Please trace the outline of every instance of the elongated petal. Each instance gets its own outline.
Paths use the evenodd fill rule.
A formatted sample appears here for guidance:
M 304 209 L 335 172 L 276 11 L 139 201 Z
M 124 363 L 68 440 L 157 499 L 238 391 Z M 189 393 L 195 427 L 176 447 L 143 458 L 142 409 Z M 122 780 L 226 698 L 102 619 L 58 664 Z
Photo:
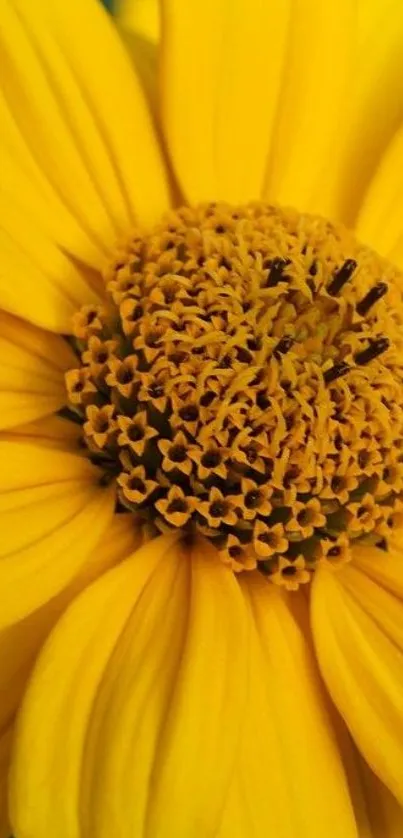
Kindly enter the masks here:
M 21 700 L 33 663 L 50 630 L 72 599 L 94 579 L 130 554 L 141 543 L 141 532 L 133 527 L 133 523 L 129 515 L 119 515 L 114 517 L 93 551 L 86 556 L 77 574 L 68 586 L 37 610 L 0 632 L 0 730 L 6 731 L 0 739 L 0 813 L 5 812 L 6 777 L 9 761 L 12 722 Z M 11 591 L 8 595 L 19 595 L 18 591 Z M 0 819 L 0 837 L 2 823 Z M 6 834 L 6 838 L 10 835 L 10 830 Z
M 333 169 L 332 185 L 329 189 L 329 207 L 336 216 L 350 226 L 354 225 L 363 199 L 369 184 L 394 134 L 401 123 L 403 115 L 403 7 L 400 0 L 358 0 L 358 42 L 355 50 L 353 71 L 350 80 L 350 93 L 343 112 L 340 116 L 340 142 L 329 170 Z
M 245 724 L 232 786 L 218 838 L 265 838 L 270 835 L 282 838 L 297 836 L 304 838 L 339 838 L 356 837 L 355 821 L 349 798 L 346 779 L 338 751 L 313 654 L 307 641 L 307 615 L 294 612 L 291 599 L 259 577 L 241 581 L 253 615 L 248 703 L 245 709 Z M 297 612 L 304 611 L 299 595 L 294 594 L 298 599 Z
M 72 290 L 78 292 L 78 280 L 71 282 L 78 264 L 84 263 L 100 269 L 118 237 L 128 235 L 136 217 L 145 223 L 156 218 L 168 203 L 163 165 L 143 94 L 128 57 L 108 16 L 97 0 L 74 0 L 68 5 L 47 0 L 35 7 L 27 0 L 6 0 L 2 13 L 3 76 L 6 150 L 10 168 L 6 176 L 5 197 L 0 206 L 6 228 L 11 194 L 13 218 L 25 220 L 24 228 L 18 236 L 18 223 L 13 230 L 6 268 L 8 283 L 15 282 L 28 261 L 32 261 L 32 282 L 39 282 L 40 257 L 47 260 L 47 277 L 54 282 L 56 277 L 66 296 Z M 50 289 L 48 309 L 44 308 L 42 322 L 50 328 L 58 329 Z M 0 295 L 0 304 L 27 317 L 7 295 L 7 282 Z M 35 241 L 38 237 L 46 246 L 43 256 L 40 249 L 32 259 Z M 27 260 L 16 262 L 15 271 L 11 272 L 16 247 Z M 44 204 L 50 197 L 48 211 L 43 214 Z M 30 219 L 33 225 L 28 237 L 27 223 Z M 26 191 L 27 201 L 18 200 Z M 62 219 L 66 219 L 66 231 L 64 235 Z M 38 206 L 34 201 L 38 190 Z
M 30 219 L 24 211 L 15 210 L 11 202 L 7 201 L 4 214 L 0 222 L 0 244 L 2 255 L 0 279 L 0 301 L 2 308 L 37 325 L 57 332 L 66 333 L 71 332 L 72 315 L 85 303 L 99 302 L 100 298 L 86 282 L 77 265 L 43 233 L 36 221 Z
M 247 201 L 261 196 L 273 130 L 280 101 L 290 7 L 288 0 L 276 0 L 270 3 L 265 0 L 224 0 L 220 2 L 213 0 L 163 0 L 162 59 L 163 115 L 166 138 L 176 173 L 186 198 L 190 201 L 225 199 L 231 201 Z
M 114 14 L 121 23 L 123 27 L 134 32 L 155 43 L 158 41 L 160 34 L 160 17 L 158 0 L 116 0 L 114 7 Z
M 26 617 L 18 620 L 0 632 L 0 731 L 12 720 L 21 698 L 33 662 L 51 628 L 71 600 L 90 582 L 133 551 L 140 540 L 140 535 L 126 515 L 115 517 L 106 528 L 101 540 L 97 542 L 96 547 L 84 557 L 83 561 L 72 581 L 59 593 Z M 16 598 L 19 596 L 19 591 L 9 590 L 6 595 Z
M 9 757 L 11 749 L 12 735 L 12 731 L 10 727 L 5 730 L 0 732 L 0 838 L 10 838 L 10 829 L 8 819 L 7 793 L 8 791 L 8 779 Z
M 26 616 L 57 594 L 72 581 L 101 537 L 112 516 L 114 488 L 104 489 L 98 485 L 99 471 L 81 455 L 49 446 L 17 439 L 13 442 L 0 440 L 0 510 L 2 534 L 0 550 L 0 590 L 6 592 L 0 613 L 0 626 L 7 626 Z
M 335 3 L 318 0 L 296 0 L 293 5 L 286 58 L 286 67 L 276 114 L 276 128 L 264 197 L 279 203 L 295 206 L 302 211 L 323 212 L 333 161 L 337 157 L 340 140 L 340 131 L 344 129 L 344 117 L 345 105 L 350 95 L 354 45 L 356 41 L 355 3 L 347 0 Z
M 397 252 L 403 237 L 403 124 L 394 136 L 383 156 L 369 185 L 357 219 L 356 228 L 358 236 L 382 254 L 391 258 L 403 269 L 403 261 L 399 262 Z
M 334 726 L 336 730 L 339 747 L 348 779 L 350 793 L 354 810 L 359 838 L 401 838 L 403 827 L 403 810 L 388 789 L 371 770 L 354 743 L 343 721 L 335 711 L 333 717 Z
M 66 400 L 66 393 L 64 383 L 64 371 L 75 366 L 75 356 L 65 341 L 57 336 L 31 326 L 22 321 L 0 311 L 0 354 L 1 358 L 0 377 L 0 429 L 7 428 L 28 422 L 51 413 L 62 407 Z
M 14 442 L 18 440 L 21 442 L 36 443 L 40 442 L 41 446 L 60 449 L 65 452 L 66 449 L 77 450 L 80 444 L 82 436 L 82 427 L 74 422 L 57 415 L 53 414 L 26 424 L 16 426 L 0 432 L 0 441 L 5 441 Z
M 403 641 L 402 637 L 403 605 L 389 590 L 369 577 L 358 565 L 344 567 L 337 575 L 322 568 L 317 574 L 314 581 L 312 605 L 312 622 L 315 643 L 322 673 L 334 702 L 345 720 L 359 749 L 370 766 L 401 803 L 403 802 L 402 766 L 403 762 Z M 395 573 L 397 582 L 401 584 L 402 566 L 395 562 L 386 575 L 387 580 Z M 388 556 L 383 554 L 384 563 L 388 563 Z M 375 557 L 379 551 L 373 550 Z
M 12 818 L 14 830 L 28 837 L 43 833 L 46 828 L 62 838 L 78 838 L 85 834 L 100 838 L 113 834 L 116 838 L 143 837 L 163 838 L 216 835 L 222 807 L 234 765 L 247 684 L 246 648 L 246 610 L 235 578 L 211 554 L 211 550 L 195 551 L 189 557 L 172 536 L 165 536 L 150 543 L 93 586 L 72 605 L 49 640 L 35 670 L 20 719 L 12 781 Z M 41 710 L 45 693 L 48 697 L 46 714 Z

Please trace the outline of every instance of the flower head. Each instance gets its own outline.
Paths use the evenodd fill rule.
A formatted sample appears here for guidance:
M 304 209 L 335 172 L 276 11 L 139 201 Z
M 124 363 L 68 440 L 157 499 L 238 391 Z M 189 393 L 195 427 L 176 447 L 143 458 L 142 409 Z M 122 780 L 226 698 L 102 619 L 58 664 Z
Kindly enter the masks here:
M 398 125 L 401 110 L 403 37 L 401 5 L 372 0 L 357 11 L 353 2 L 163 0 L 159 43 L 117 27 L 97 0 L 4 0 L 1 12 L 3 178 L 0 298 L 0 591 L 0 835 L 25 838 L 269 838 L 390 838 L 401 833 L 403 793 L 402 633 L 403 569 L 403 265 L 401 211 L 403 134 Z M 121 0 L 120 6 L 137 20 L 153 0 Z

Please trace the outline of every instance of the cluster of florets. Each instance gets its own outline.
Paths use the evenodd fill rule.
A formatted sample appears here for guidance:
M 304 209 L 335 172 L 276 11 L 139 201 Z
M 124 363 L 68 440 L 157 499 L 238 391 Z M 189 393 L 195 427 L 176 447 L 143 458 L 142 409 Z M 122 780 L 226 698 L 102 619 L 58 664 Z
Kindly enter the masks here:
M 132 510 L 159 531 L 177 527 L 203 535 L 214 543 L 221 558 L 236 570 L 259 568 L 289 588 L 308 580 L 318 561 L 346 562 L 354 539 L 384 545 L 394 524 L 403 518 L 403 306 L 394 269 L 356 241 L 349 233 L 320 219 L 259 204 L 235 208 L 222 204 L 178 209 L 147 235 L 135 235 L 107 276 L 105 303 L 83 308 L 75 317 L 74 330 L 80 365 L 66 375 L 70 403 L 82 420 L 86 446 L 106 479 L 116 479 L 119 508 Z

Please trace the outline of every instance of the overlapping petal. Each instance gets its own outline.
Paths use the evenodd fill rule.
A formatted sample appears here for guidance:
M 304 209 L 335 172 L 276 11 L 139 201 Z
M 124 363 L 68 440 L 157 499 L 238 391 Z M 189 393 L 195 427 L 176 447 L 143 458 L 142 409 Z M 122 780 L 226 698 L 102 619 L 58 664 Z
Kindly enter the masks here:
M 357 826 L 358 838 L 401 838 L 403 827 L 403 809 L 388 789 L 371 770 L 366 761 L 359 752 L 344 723 L 338 715 L 333 713 L 333 723 L 337 734 L 338 744 L 348 780 L 349 788 Z
M 395 134 L 381 159 L 374 175 L 369 185 L 359 212 L 356 225 L 358 237 L 392 260 L 396 264 L 403 269 L 403 129 L 403 120 L 401 126 Z M 402 121 L 403 119 L 403 102 L 402 104 Z
M 106 257 L 110 257 L 117 238 L 127 236 L 137 217 L 142 222 L 154 221 L 168 205 L 167 187 L 161 156 L 146 103 L 127 54 L 105 11 L 97 0 L 74 0 L 68 5 L 47 0 L 34 8 L 28 0 L 6 0 L 2 11 L 3 101 L 6 161 L 5 194 L 0 205 L 6 248 L 4 272 L 0 287 L 0 305 L 16 314 L 28 317 L 27 304 L 31 305 L 36 321 L 52 329 L 63 330 L 72 305 L 86 301 L 86 284 L 79 272 L 81 263 L 100 269 Z M 91 61 L 87 58 L 89 42 L 91 46 Z M 35 288 L 35 307 L 31 303 Z
M 29 422 L 51 413 L 61 408 L 67 399 L 64 383 L 64 371 L 75 366 L 75 355 L 66 342 L 58 336 L 32 326 L 12 316 L 0 311 L 0 353 L 1 357 L 0 378 L 0 428 L 4 429 Z
M 31 613 L 57 594 L 70 583 L 107 528 L 113 513 L 114 487 L 106 489 L 99 486 L 99 472 L 80 453 L 42 444 L 38 441 L 15 437 L 12 441 L 0 439 L 0 510 L 2 525 L 2 535 L 0 551 L 0 589 L 8 592 L 0 612 L 0 626 L 7 626 Z
M 358 0 L 358 39 L 355 47 L 353 69 L 351 74 L 349 94 L 340 115 L 340 127 L 339 142 L 327 168 L 325 184 L 329 182 L 329 174 L 333 174 L 328 195 L 328 204 L 324 203 L 324 213 L 330 212 L 350 226 L 354 225 L 367 189 L 392 138 L 402 121 L 403 113 L 403 7 L 400 0 Z
M 33 664 L 48 633 L 72 599 L 93 580 L 131 553 L 141 541 L 141 532 L 135 529 L 129 516 L 121 515 L 114 517 L 103 533 L 102 538 L 83 560 L 81 565 L 71 582 L 57 594 L 36 610 L 16 621 L 0 632 L 0 813 L 5 813 L 6 786 L 14 718 L 23 694 Z M 18 591 L 8 590 L 8 596 L 18 596 Z M 0 819 L 0 836 L 2 824 Z
M 246 644 L 246 610 L 234 576 L 204 550 L 189 557 L 175 541 L 177 536 L 165 536 L 148 544 L 77 599 L 55 630 L 41 657 L 26 698 L 19 725 L 12 783 L 12 815 L 14 829 L 29 837 L 50 829 L 63 838 L 78 838 L 86 833 L 98 838 L 112 834 L 118 838 L 135 835 L 159 837 L 215 836 L 235 759 L 247 683 Z M 46 715 L 40 711 L 44 695 L 48 695 Z
M 281 92 L 281 83 L 286 57 L 286 45 L 291 6 L 288 1 L 268 3 L 264 0 L 242 0 L 238 2 L 209 0 L 166 0 L 162 7 L 162 105 L 166 139 L 179 181 L 187 201 L 213 200 L 246 201 L 259 197 L 262 190 L 274 124 Z
M 9 757 L 11 749 L 12 739 L 12 729 L 9 727 L 4 730 L 0 730 L 0 838 L 9 838 L 10 834 L 10 830 L 7 811 L 8 781 Z
M 350 0 L 335 3 L 318 0 L 297 0 L 292 5 L 284 74 L 278 103 L 273 143 L 268 168 L 264 197 L 277 203 L 294 206 L 302 212 L 326 213 L 333 158 L 337 155 L 337 151 L 344 128 L 344 110 L 350 93 L 357 28 L 355 3 Z
M 243 733 L 231 790 L 225 811 L 219 838 L 265 838 L 269 835 L 286 838 L 294 835 L 309 838 L 339 838 L 356 837 L 355 821 L 348 793 L 347 784 L 324 697 L 323 689 L 309 642 L 309 635 L 304 603 L 297 594 L 287 595 L 261 577 L 251 577 L 247 573 L 241 583 L 251 612 L 250 662 L 247 703 Z
M 401 555 L 396 551 L 385 554 L 374 548 L 367 548 L 368 554 L 366 559 L 359 555 L 356 565 L 347 566 L 337 574 L 325 569 L 318 570 L 313 584 L 312 607 L 312 622 L 315 644 L 322 673 L 330 693 L 367 763 L 397 798 L 403 804 L 402 766 L 403 762 L 403 603 L 400 593 L 403 570 Z M 369 561 L 374 563 L 368 574 Z M 380 566 L 383 558 L 385 569 Z

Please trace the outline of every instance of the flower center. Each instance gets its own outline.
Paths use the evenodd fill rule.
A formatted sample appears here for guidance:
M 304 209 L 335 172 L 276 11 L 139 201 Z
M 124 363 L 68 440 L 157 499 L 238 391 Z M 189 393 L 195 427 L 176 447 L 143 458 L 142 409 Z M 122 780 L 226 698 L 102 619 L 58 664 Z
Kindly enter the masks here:
M 222 559 L 235 570 L 258 568 L 270 576 L 280 576 L 294 581 L 296 572 L 306 578 L 319 562 L 348 560 L 352 542 L 387 545 L 403 496 L 403 305 L 398 270 L 356 241 L 347 230 L 320 218 L 257 203 L 241 207 L 213 204 L 173 211 L 147 234 L 137 233 L 106 275 L 106 300 L 100 307 L 86 306 L 75 315 L 74 334 L 80 364 L 66 376 L 70 407 L 78 413 L 88 454 L 102 469 L 102 480 L 117 480 L 117 510 L 129 509 L 149 523 L 155 533 L 179 527 L 212 540 Z

